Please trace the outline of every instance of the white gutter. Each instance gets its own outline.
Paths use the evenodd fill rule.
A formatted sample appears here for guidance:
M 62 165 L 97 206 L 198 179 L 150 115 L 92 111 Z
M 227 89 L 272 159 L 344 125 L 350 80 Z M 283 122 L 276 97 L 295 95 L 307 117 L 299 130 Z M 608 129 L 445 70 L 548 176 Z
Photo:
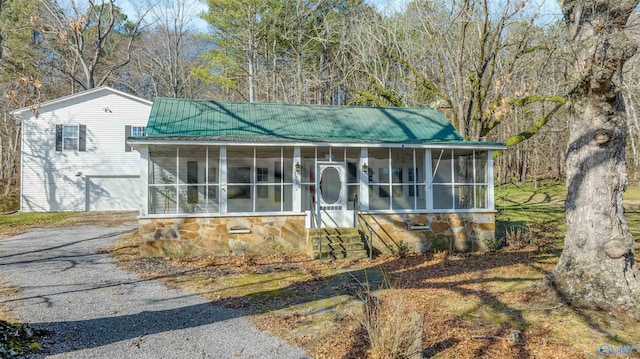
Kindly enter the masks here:
M 463 142 L 455 144 L 444 143 L 424 144 L 381 143 L 366 143 L 314 142 L 246 142 L 224 141 L 210 141 L 176 140 L 127 140 L 127 143 L 135 148 L 138 145 L 186 145 L 219 146 L 226 146 L 230 145 L 239 146 L 275 146 L 279 147 L 283 146 L 292 147 L 298 146 L 303 147 L 355 147 L 359 148 L 363 147 L 376 148 L 374 147 L 385 148 L 411 148 L 434 149 L 463 149 L 502 150 L 506 149 L 506 145 L 492 144 L 482 145 L 481 143 L 467 144 Z

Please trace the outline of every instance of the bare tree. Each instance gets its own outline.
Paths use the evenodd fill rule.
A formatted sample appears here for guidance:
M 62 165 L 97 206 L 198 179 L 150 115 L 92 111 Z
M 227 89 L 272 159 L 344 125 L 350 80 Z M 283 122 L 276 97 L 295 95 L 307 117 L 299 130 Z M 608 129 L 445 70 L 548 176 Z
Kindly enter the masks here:
M 629 231 L 622 202 L 623 194 L 628 184 L 625 159 L 625 148 L 627 133 L 627 120 L 621 88 L 623 66 L 637 51 L 625 32 L 630 16 L 638 4 L 639 0 L 565 0 L 559 1 L 568 30 L 574 66 L 569 73 L 569 82 L 574 86 L 569 95 L 568 107 L 570 126 L 569 143 L 567 148 L 566 163 L 568 195 L 566 201 L 567 229 L 564 248 L 558 264 L 548 277 L 548 281 L 562 297 L 576 306 L 606 309 L 621 309 L 637 315 L 640 305 L 640 273 L 634 259 L 635 242 Z
M 94 0 L 86 0 L 87 7 L 79 7 L 75 1 L 63 2 L 56 0 L 39 0 L 45 11 L 45 16 L 41 28 L 48 41 L 57 64 L 60 71 L 83 89 L 88 89 L 103 85 L 113 73 L 127 65 L 131 59 L 131 51 L 134 41 L 138 35 L 145 13 L 140 14 L 136 21 L 128 21 L 126 16 L 115 3 L 117 0 L 103 0 L 99 3 Z
M 147 19 L 148 24 L 140 36 L 142 40 L 133 52 L 133 60 L 134 66 L 129 67 L 129 75 L 133 81 L 127 85 L 141 96 L 161 96 L 195 98 L 201 93 L 202 87 L 192 72 L 201 64 L 200 55 L 206 47 L 205 41 L 197 38 L 194 23 L 198 15 L 198 9 L 194 8 L 190 1 L 184 0 L 164 0 L 153 7 Z
M 564 104 L 564 98 L 555 93 L 559 88 L 544 87 L 545 82 L 541 81 L 555 50 L 555 42 L 536 23 L 538 9 L 520 1 L 506 0 L 501 8 L 491 7 L 488 1 L 470 0 L 454 2 L 449 9 L 440 3 L 428 0 L 417 0 L 410 3 L 406 12 L 379 20 L 369 29 L 368 38 L 355 42 L 357 53 L 370 53 L 372 48 L 379 48 L 376 56 L 359 56 L 367 63 L 373 64 L 376 74 L 369 72 L 371 78 L 370 91 L 355 90 L 361 102 L 392 105 L 429 106 L 441 102 L 451 105 L 453 121 L 461 135 L 469 139 L 478 140 L 484 138 L 501 125 L 518 108 L 533 109 L 539 116 L 526 122 L 527 126 L 514 133 L 510 133 L 506 141 L 511 146 L 530 138 L 541 129 Z M 377 64 L 384 56 L 388 61 Z

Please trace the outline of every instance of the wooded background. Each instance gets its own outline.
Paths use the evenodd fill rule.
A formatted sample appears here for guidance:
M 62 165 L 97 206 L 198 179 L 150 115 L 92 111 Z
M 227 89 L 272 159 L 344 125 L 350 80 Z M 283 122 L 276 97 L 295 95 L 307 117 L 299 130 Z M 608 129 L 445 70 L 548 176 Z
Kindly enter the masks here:
M 3 155 L 0 170 L 0 211 L 17 210 L 19 185 L 20 123 L 9 115 L 10 110 L 30 105 L 36 112 L 41 102 L 105 84 L 148 99 L 158 96 L 231 101 L 252 101 L 332 105 L 433 106 L 443 111 L 464 137 L 471 140 L 504 141 L 509 148 L 495 160 L 497 183 L 563 179 L 568 127 L 564 105 L 573 56 L 561 14 L 545 14 L 537 2 L 506 0 L 411 1 L 399 11 L 387 11 L 361 0 L 206 0 L 206 11 L 201 13 L 191 0 L 160 0 L 129 6 L 126 14 L 115 0 L 0 0 L 0 147 Z M 623 90 L 629 124 L 627 151 L 629 181 L 640 184 L 640 122 L 636 110 L 640 104 L 640 60 L 637 56 L 625 64 Z M 639 40 L 637 17 L 627 27 L 630 39 Z M 205 19 L 207 28 L 197 25 L 198 19 Z

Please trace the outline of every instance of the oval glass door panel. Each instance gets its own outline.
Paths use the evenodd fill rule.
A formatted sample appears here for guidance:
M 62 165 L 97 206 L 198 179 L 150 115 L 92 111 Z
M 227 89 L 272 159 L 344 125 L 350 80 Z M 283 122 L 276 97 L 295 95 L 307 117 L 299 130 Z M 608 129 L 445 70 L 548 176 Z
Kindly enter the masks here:
M 328 167 L 322 172 L 321 183 L 320 187 L 322 199 L 326 204 L 330 205 L 334 204 L 338 202 L 340 198 L 341 186 L 341 182 L 340 175 L 337 169 L 332 167 Z

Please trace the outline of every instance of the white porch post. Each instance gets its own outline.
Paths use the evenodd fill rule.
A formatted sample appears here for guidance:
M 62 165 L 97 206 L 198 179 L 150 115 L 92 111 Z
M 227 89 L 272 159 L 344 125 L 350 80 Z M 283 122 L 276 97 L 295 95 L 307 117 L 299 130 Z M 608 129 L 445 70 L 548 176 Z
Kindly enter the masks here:
M 425 178 L 426 190 L 426 210 L 433 210 L 433 179 L 432 158 L 432 154 L 430 149 L 426 149 L 424 159 Z
M 296 165 L 301 166 L 301 155 L 300 146 L 294 147 L 292 166 L 291 170 L 293 175 L 293 182 L 292 205 L 292 212 L 302 212 L 302 205 L 301 178 L 301 172 L 296 170 Z
M 148 145 L 141 145 L 137 149 L 140 155 L 139 170 L 140 179 L 138 182 L 140 186 L 139 191 L 140 197 L 140 202 L 139 206 L 140 212 L 140 216 L 144 216 L 148 215 L 149 194 L 149 152 Z
M 487 151 L 487 157 L 488 155 L 486 167 L 487 165 L 486 173 L 488 186 L 487 191 L 487 208 L 490 210 L 494 210 L 494 172 L 493 155 L 493 151 Z
M 180 189 L 179 185 L 180 181 L 180 148 L 178 145 L 176 148 L 176 181 L 175 188 L 176 198 L 175 196 L 176 204 L 176 208 L 175 212 L 177 215 L 180 211 Z
M 219 203 L 220 214 L 227 214 L 227 150 L 226 146 L 221 146 L 219 154 L 220 154 L 219 164 L 220 172 L 219 184 L 220 188 Z
M 360 172 L 360 181 L 359 198 L 360 206 L 362 210 L 369 210 L 369 199 L 368 164 L 368 148 L 361 148 L 361 151 L 359 165 L 357 170 Z M 367 170 L 362 172 L 363 166 L 367 166 Z

